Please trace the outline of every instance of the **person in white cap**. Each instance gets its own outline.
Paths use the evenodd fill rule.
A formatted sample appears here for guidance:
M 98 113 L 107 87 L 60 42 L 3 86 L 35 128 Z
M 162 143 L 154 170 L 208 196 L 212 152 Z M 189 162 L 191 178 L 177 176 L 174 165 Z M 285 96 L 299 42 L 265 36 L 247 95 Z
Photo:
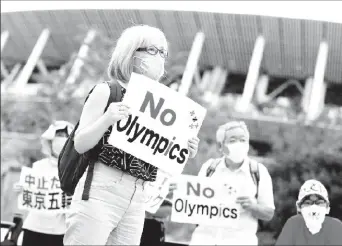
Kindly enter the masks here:
M 204 177 L 211 177 L 218 180 L 228 180 L 235 183 L 239 191 L 236 203 L 241 205 L 241 210 L 240 217 L 234 227 L 216 227 L 199 224 L 193 233 L 190 245 L 258 245 L 258 239 L 256 235 L 258 227 L 258 220 L 263 220 L 268 221 L 272 219 L 275 209 L 273 195 L 272 179 L 266 167 L 262 164 L 255 161 L 248 157 L 249 145 L 249 132 L 245 123 L 241 121 L 231 121 L 219 127 L 216 134 L 216 138 L 219 151 L 223 157 L 216 159 L 211 159 L 204 163 L 198 175 Z M 176 189 L 176 184 L 171 184 L 171 190 Z
M 63 239 L 66 229 L 65 214 L 61 213 L 49 213 L 31 210 L 27 215 L 23 225 L 24 232 L 22 246 L 63 246 Z M 42 153 L 47 157 L 33 163 L 32 168 L 33 170 L 48 174 L 54 175 L 58 178 L 58 166 L 57 162 L 59 154 L 63 147 L 67 139 L 74 127 L 74 125 L 66 121 L 57 121 L 49 126 L 49 128 L 41 135 Z M 19 193 L 24 187 L 17 182 L 14 186 L 14 190 Z
M 335 218 L 327 216 L 330 211 L 330 204 L 327 190 L 321 182 L 312 179 L 307 181 L 301 186 L 296 204 L 298 214 L 288 219 L 283 228 L 277 240 L 276 245 L 342 245 L 342 222 Z

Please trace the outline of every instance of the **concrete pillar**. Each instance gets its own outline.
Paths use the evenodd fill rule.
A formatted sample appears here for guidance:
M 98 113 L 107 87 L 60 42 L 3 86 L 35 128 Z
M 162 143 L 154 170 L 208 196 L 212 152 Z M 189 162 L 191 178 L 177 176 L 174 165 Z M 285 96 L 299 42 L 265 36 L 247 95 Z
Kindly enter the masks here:
M 79 76 L 82 68 L 84 65 L 84 60 L 88 55 L 89 49 L 89 45 L 92 43 L 96 36 L 96 31 L 94 30 L 90 30 L 87 34 L 82 45 L 83 46 L 81 46 L 76 59 L 72 67 L 69 75 L 66 81 L 66 84 L 74 84 L 76 80 Z
M 312 88 L 313 81 L 313 77 L 310 77 L 306 79 L 305 83 L 304 90 L 302 98 L 302 107 L 305 114 L 307 114 L 309 107 L 310 100 L 310 96 Z
M 265 46 L 265 39 L 261 36 L 259 36 L 256 40 L 253 52 L 249 66 L 249 68 L 243 92 L 241 99 L 237 102 L 236 106 L 236 110 L 240 112 L 245 112 L 247 111 L 252 99 L 256 85 L 258 80 L 260 68 L 263 56 L 263 54 Z
M 184 73 L 183 74 L 180 87 L 179 88 L 179 92 L 183 94 L 183 95 L 187 95 L 191 86 L 192 80 L 197 67 L 198 62 L 202 49 L 204 43 L 205 37 L 204 33 L 200 32 L 198 32 L 195 37 L 187 62 Z
M 6 43 L 7 43 L 9 36 L 9 32 L 7 31 L 5 31 L 1 33 L 1 52 L 2 52 L 4 48 Z
M 264 74 L 259 77 L 256 88 L 256 102 L 260 104 L 268 101 L 269 97 L 267 94 L 268 87 L 269 83 L 269 76 Z
M 48 29 L 44 29 L 38 39 L 23 69 L 19 75 L 13 88 L 12 88 L 16 93 L 22 91 L 23 88 L 27 83 L 32 74 L 33 71 L 45 47 L 50 35 L 50 31 Z
M 316 64 L 313 81 L 310 96 L 307 115 L 307 120 L 310 121 L 317 119 L 322 111 L 324 107 L 325 95 L 326 89 L 326 85 L 324 81 L 324 77 L 328 56 L 328 46 L 327 42 L 323 41 L 325 42 L 321 42 L 318 53 L 317 57 Z

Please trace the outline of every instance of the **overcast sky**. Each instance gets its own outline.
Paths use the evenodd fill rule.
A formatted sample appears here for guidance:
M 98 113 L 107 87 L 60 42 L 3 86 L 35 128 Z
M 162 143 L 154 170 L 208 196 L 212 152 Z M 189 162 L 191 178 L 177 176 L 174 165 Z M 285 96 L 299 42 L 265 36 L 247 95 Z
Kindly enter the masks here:
M 307 19 L 327 21 L 331 22 L 342 23 L 342 1 L 82 1 L 82 5 L 80 1 L 1 1 L 1 13 L 5 12 L 22 11 L 65 9 L 78 9 L 82 6 L 82 9 L 132 9 L 132 5 L 136 9 L 172 10 L 195 11 L 244 14 L 284 17 L 298 19 Z

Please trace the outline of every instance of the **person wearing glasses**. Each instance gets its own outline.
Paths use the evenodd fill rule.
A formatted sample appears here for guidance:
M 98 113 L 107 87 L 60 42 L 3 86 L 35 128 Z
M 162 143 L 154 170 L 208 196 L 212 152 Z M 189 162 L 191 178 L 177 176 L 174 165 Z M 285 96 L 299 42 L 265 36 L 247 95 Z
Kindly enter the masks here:
M 23 235 L 22 246 L 63 246 L 63 237 L 66 230 L 66 213 L 50 213 L 43 211 L 33 211 L 28 212 L 26 219 L 24 220 L 23 227 L 24 234 Z M 68 137 L 71 133 L 75 125 L 65 121 L 57 121 L 49 126 L 49 128 L 41 135 L 42 153 L 47 157 L 33 163 L 32 168 L 34 170 L 46 174 L 50 174 L 58 177 L 58 170 L 57 161 L 59 154 L 63 147 Z M 14 191 L 18 193 L 23 190 L 23 186 L 18 183 L 14 184 Z
M 342 222 L 338 219 L 327 216 L 330 211 L 330 204 L 327 190 L 321 182 L 312 179 L 305 182 L 300 189 L 296 205 L 298 214 L 288 219 L 283 228 L 277 240 L 276 245 L 342 245 Z
M 78 129 L 75 134 L 74 142 L 76 151 L 81 154 L 92 149 L 99 144 L 100 152 L 94 167 L 93 176 L 88 200 L 81 199 L 85 183 L 87 172 L 81 178 L 76 187 L 71 206 L 72 211 L 67 219 L 67 229 L 64 239 L 64 245 L 139 245 L 144 226 L 145 212 L 145 205 L 147 198 L 144 188 L 148 182 L 154 182 L 158 172 L 157 168 L 109 144 L 108 141 L 113 125 L 120 120 L 125 119 L 130 115 L 130 108 L 122 102 L 112 103 L 104 113 L 111 91 L 107 83 L 100 83 L 93 90 L 83 108 Z M 146 25 L 137 25 L 125 29 L 119 38 L 108 66 L 108 75 L 111 80 L 110 83 L 116 83 L 122 92 L 121 102 L 125 92 L 132 72 L 138 73 L 158 82 L 164 74 L 164 67 L 165 61 L 168 56 L 168 45 L 165 35 L 160 29 Z M 193 158 L 197 153 L 199 138 L 193 138 L 188 141 L 189 157 Z

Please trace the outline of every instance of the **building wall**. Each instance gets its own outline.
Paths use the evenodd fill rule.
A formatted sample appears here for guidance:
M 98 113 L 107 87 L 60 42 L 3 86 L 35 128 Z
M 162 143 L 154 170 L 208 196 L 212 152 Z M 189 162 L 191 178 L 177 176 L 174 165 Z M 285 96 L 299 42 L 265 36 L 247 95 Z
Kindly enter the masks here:
M 287 19 L 270 17 L 209 13 L 177 11 L 120 10 L 58 10 L 56 11 L 45 11 L 1 13 L 1 31 L 8 30 L 11 36 L 1 56 L 7 64 L 20 60 L 26 60 L 43 28 L 49 28 L 52 33 L 52 37 L 48 43 L 43 55 L 44 62 L 53 63 L 60 63 L 68 59 L 73 51 L 77 51 L 79 47 L 79 40 L 75 40 L 75 36 L 84 37 L 87 29 L 93 27 L 103 32 L 113 40 L 113 47 L 122 30 L 133 24 L 147 24 L 161 28 L 165 33 L 171 44 L 171 55 L 181 51 L 189 51 L 196 32 L 201 30 L 207 35 L 200 60 L 200 65 L 219 65 L 225 67 L 234 72 L 246 73 L 256 37 L 260 34 L 265 35 L 266 45 L 262 67 L 271 75 L 302 78 L 313 75 L 319 45 L 322 40 L 327 40 L 329 47 L 329 56 L 326 71 L 326 81 L 336 83 L 342 83 L 342 24 L 329 23 L 316 21 Z

